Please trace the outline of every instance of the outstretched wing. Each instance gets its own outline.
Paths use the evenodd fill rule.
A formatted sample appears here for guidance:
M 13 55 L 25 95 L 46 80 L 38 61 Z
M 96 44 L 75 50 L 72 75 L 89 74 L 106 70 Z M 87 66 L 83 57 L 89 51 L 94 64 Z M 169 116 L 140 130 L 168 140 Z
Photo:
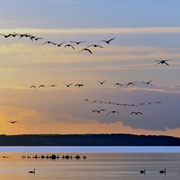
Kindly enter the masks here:
M 112 111 L 108 113 L 107 112 L 106 116 L 112 113 Z
M 112 38 L 108 41 L 110 42 L 116 39 L 114 38 Z
M 97 110 L 93 110 L 93 111 L 90 112 L 92 113 L 97 112 Z

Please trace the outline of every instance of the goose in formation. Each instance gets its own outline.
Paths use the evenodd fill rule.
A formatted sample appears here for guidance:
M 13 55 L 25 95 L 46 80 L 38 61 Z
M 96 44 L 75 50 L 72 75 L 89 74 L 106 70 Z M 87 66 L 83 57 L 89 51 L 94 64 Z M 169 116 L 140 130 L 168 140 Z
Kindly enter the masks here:
M 60 47 L 65 43 L 67 42 L 65 41 L 59 44 L 56 45 L 59 47 Z
M 105 109 L 101 109 L 99 110 L 94 110 L 90 112 L 92 113 L 97 112 L 98 114 L 102 111 L 107 111 Z
M 83 49 L 78 52 L 79 53 L 83 51 L 86 51 L 90 53 L 91 55 L 92 53 L 92 51 L 90 49 L 86 48 Z
M 50 44 L 57 45 L 57 44 L 51 41 L 47 41 L 45 42 L 41 45 Z
M 153 81 L 151 80 L 147 82 L 143 82 L 145 81 L 141 82 L 144 83 L 148 85 Z
M 120 83 L 115 83 L 114 86 L 124 86 Z
M 33 39 L 36 41 L 41 40 L 43 40 L 43 38 L 39 37 L 37 37 Z
M 45 88 L 46 86 L 42 84 L 43 85 L 39 85 L 39 88 Z
M 144 103 L 140 103 L 137 105 L 147 105 Z
M 171 60 L 156 60 L 156 62 L 159 62 L 155 65 L 164 64 L 168 66 L 170 65 L 166 62 Z
M 102 85 L 107 81 L 105 80 L 103 81 L 97 81 Z
M 20 121 L 6 121 L 12 124 L 14 124 Z
M 83 100 L 86 102 L 90 102 L 90 100 L 88 99 Z
M 53 84 L 48 86 L 53 87 L 58 86 L 58 84 L 57 84 Z
M 70 44 L 66 44 L 64 47 L 64 48 L 69 47 L 70 47 L 75 50 L 74 46 L 73 46 Z
M 136 115 L 140 114 L 141 115 L 143 114 L 140 112 L 131 112 L 131 115 L 135 114 Z
M 112 113 L 115 114 L 115 113 L 120 114 L 118 111 L 110 111 L 110 112 L 105 115 L 108 115 Z
M 159 102 L 155 102 L 154 104 L 159 104 L 163 102 L 157 101 Z
M 66 86 L 67 87 L 71 87 L 69 86 L 73 85 L 73 83 L 69 84 L 65 84 Z
M 94 44 L 95 45 L 86 46 L 89 47 L 95 47 L 104 48 L 102 46 Z
M 83 84 L 76 84 L 75 87 L 83 87 L 85 85 Z
M 109 43 L 115 39 L 116 38 L 112 38 L 108 40 L 100 40 L 106 43 L 107 44 L 111 44 Z
M 17 35 L 15 34 L 10 34 L 6 35 L 4 34 L 0 34 L 1 35 L 5 37 L 3 38 L 7 38 L 11 36 L 14 37 Z
M 78 45 L 82 43 L 85 43 L 87 41 L 70 41 L 70 43 L 74 43 Z
M 130 85 L 134 85 L 134 83 L 133 82 L 129 82 L 127 85 L 127 87 Z

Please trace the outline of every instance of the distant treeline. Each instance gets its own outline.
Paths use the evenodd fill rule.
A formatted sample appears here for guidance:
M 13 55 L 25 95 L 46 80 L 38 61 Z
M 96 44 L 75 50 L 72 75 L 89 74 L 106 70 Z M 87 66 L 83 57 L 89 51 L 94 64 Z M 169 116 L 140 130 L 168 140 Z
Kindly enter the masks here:
M 169 136 L 148 136 L 142 135 L 120 134 L 85 134 L 83 135 L 9 135 L 11 136 L 4 135 L 0 135 L 0 146 L 180 146 L 180 138 L 173 137 Z

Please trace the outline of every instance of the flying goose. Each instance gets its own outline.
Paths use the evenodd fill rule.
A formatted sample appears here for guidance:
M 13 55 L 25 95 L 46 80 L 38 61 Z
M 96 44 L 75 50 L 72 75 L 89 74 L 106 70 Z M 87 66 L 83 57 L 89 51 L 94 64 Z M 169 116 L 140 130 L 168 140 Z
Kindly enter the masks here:
M 100 40 L 108 44 L 111 44 L 109 43 L 115 39 L 116 38 L 112 38 L 108 40 Z

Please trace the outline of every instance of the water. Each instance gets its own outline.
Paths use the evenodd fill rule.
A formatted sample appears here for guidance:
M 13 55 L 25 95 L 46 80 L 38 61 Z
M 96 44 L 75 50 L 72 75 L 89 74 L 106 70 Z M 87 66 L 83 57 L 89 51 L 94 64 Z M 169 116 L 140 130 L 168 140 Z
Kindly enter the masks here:
M 0 147 L 0 180 L 57 180 L 61 179 L 66 180 L 73 180 L 71 179 L 80 180 L 102 180 L 100 179 L 107 180 L 115 179 L 130 180 L 173 180 L 180 179 L 180 148 L 178 147 L 109 147 Z M 33 156 L 36 154 L 40 156 L 41 154 L 46 155 L 53 154 L 48 152 L 55 152 L 55 154 L 60 156 L 69 154 L 75 156 L 77 153 L 81 156 L 86 155 L 87 159 L 83 159 L 77 160 L 73 158 L 68 160 L 60 158 L 56 160 L 44 159 L 22 159 L 21 157 L 26 155 Z M 159 173 L 159 170 L 163 169 L 167 167 L 167 174 L 163 175 Z M 29 174 L 28 171 L 34 168 L 36 169 L 36 174 Z M 147 169 L 147 173 L 143 175 L 138 172 L 143 169 Z M 1 158 L 4 156 L 8 156 L 10 158 Z

